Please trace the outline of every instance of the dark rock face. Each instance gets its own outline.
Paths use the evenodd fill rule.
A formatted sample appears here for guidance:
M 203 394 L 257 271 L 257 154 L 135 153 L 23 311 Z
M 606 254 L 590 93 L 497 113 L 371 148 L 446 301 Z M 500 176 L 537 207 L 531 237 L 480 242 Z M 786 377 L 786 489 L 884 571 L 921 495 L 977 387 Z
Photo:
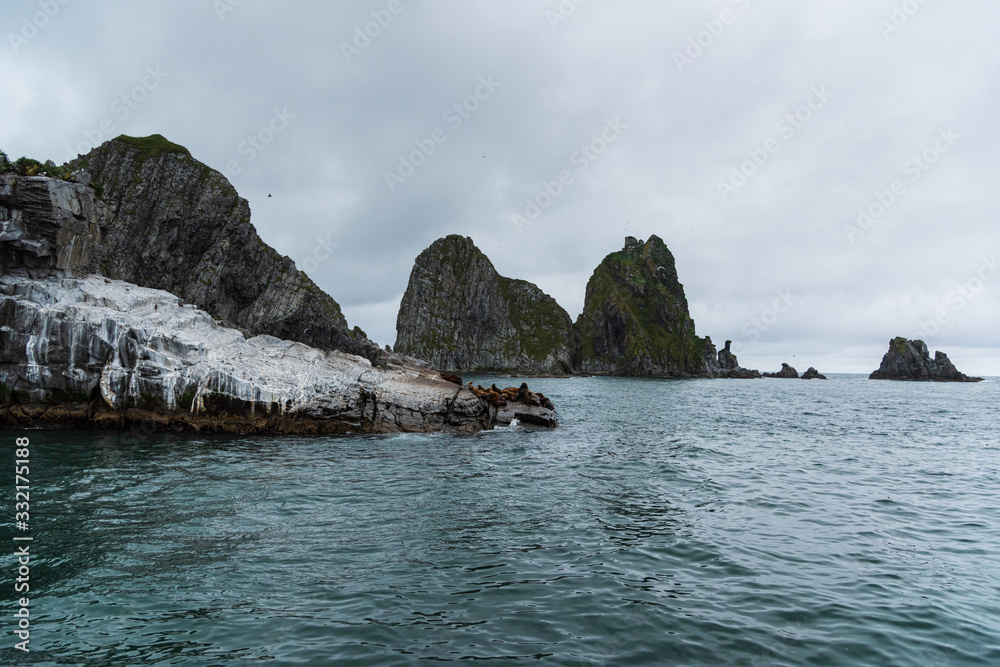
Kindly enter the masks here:
M 170 291 L 190 303 L 196 304 L 217 318 L 249 334 L 266 334 L 328 350 L 339 350 L 376 360 L 380 350 L 357 328 L 350 330 L 337 302 L 319 288 L 287 258 L 280 255 L 260 239 L 250 221 L 250 208 L 223 175 L 192 158 L 187 150 L 157 135 L 140 139 L 121 136 L 106 143 L 73 162 L 72 167 L 87 169 L 109 210 L 100 244 L 91 251 L 97 273 L 143 286 Z
M 926 344 L 921 340 L 907 340 L 901 336 L 890 340 L 888 352 L 884 356 L 879 369 L 870 374 L 870 379 L 954 382 L 980 382 L 983 378 L 969 377 L 959 372 L 944 352 L 936 351 L 934 359 L 931 359 Z
M 776 373 L 764 373 L 762 377 L 769 378 L 792 379 L 798 379 L 799 375 L 797 371 L 786 363 L 782 363 L 782 369 Z
M 801 379 L 809 380 L 812 379 L 817 379 L 826 380 L 827 378 L 823 375 L 818 372 L 814 367 L 810 367 L 806 372 L 802 374 Z
M 578 368 L 582 371 L 637 376 L 686 377 L 709 377 L 708 365 L 714 355 L 709 352 L 706 340 L 697 337 L 682 285 L 678 279 L 673 256 L 659 236 L 652 236 L 646 243 L 629 236 L 622 250 L 608 255 L 596 269 L 587 285 L 584 309 L 576 323 L 581 339 Z
M 735 379 L 758 379 L 762 377 L 759 371 L 740 367 L 736 355 L 732 353 L 731 348 L 732 341 L 727 340 L 723 349 L 715 353 L 715 347 L 710 338 L 706 336 L 706 351 L 705 360 L 708 377 Z
M 429 361 L 432 366 L 446 370 L 512 372 L 532 374 L 562 374 L 571 373 L 575 334 L 570 316 L 553 299 L 531 283 L 500 276 L 488 258 L 466 237 L 451 235 L 435 242 L 417 257 L 398 313 L 395 352 Z
M 87 273 L 95 270 L 95 253 L 99 250 L 102 228 L 109 216 L 109 210 L 96 198 L 94 190 L 86 186 L 46 177 L 26 177 L 3 174 L 0 178 L 0 269 L 4 275 L 18 269 L 28 271 L 36 278 L 60 272 Z

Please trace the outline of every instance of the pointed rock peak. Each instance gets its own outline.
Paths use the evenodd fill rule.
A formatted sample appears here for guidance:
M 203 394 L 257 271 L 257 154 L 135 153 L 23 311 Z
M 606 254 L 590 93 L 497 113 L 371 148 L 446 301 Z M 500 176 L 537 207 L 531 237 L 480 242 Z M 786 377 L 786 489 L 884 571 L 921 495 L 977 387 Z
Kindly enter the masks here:
M 398 353 L 426 360 L 436 368 L 458 371 L 492 371 L 542 374 L 571 372 L 576 337 L 569 315 L 548 295 L 532 283 L 500 276 L 487 256 L 468 237 L 450 235 L 434 242 L 416 258 L 397 318 L 397 338 L 394 350 Z

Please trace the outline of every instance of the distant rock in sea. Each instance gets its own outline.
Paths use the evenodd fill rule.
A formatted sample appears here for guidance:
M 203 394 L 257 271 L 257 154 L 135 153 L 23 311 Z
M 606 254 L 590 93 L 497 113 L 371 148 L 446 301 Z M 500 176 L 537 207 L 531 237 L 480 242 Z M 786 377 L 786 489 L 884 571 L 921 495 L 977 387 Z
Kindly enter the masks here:
M 555 300 L 532 283 L 499 275 L 491 262 L 467 236 L 451 235 L 436 241 L 416 258 L 397 316 L 395 352 L 426 360 L 433 366 L 442 370 L 566 375 L 572 372 L 576 334 L 570 317 Z
M 697 337 L 683 288 L 679 281 L 673 256 L 662 239 L 654 235 L 646 242 L 627 236 L 623 249 L 607 255 L 594 272 L 587 285 L 584 308 L 576 323 L 581 342 L 578 367 L 582 372 L 632 376 L 686 377 L 710 377 L 708 366 L 715 351 L 708 348 L 710 341 Z
M 782 367 L 781 370 L 775 373 L 764 373 L 762 377 L 768 378 L 791 379 L 798 379 L 799 375 L 795 368 L 786 363 L 782 363 Z
M 705 357 L 706 369 L 710 377 L 715 378 L 740 379 L 758 379 L 762 377 L 759 371 L 740 367 L 736 356 L 731 350 L 732 341 L 727 340 L 723 349 L 715 353 L 715 347 L 710 337 L 706 337 L 706 352 Z
M 884 356 L 879 369 L 870 374 L 869 379 L 884 380 L 954 382 L 978 382 L 984 379 L 961 374 L 948 358 L 946 354 L 936 350 L 934 359 L 930 358 L 929 351 L 923 340 L 909 340 L 902 337 L 896 337 L 889 342 L 889 350 Z
M 810 367 L 806 372 L 802 374 L 801 379 L 808 380 L 812 379 L 816 379 L 827 380 L 827 377 L 821 374 L 814 368 Z
M 434 367 L 457 372 L 478 371 L 562 375 L 574 373 L 631 376 L 732 378 L 760 378 L 758 371 L 741 368 L 727 341 L 725 348 L 718 352 L 709 338 L 698 338 L 671 252 L 658 236 L 644 242 L 628 236 L 623 250 L 607 255 L 588 282 L 583 310 L 575 325 L 556 301 L 529 282 L 502 277 L 470 238 L 454 235 L 435 241 L 417 257 L 398 313 L 395 352 L 428 361 Z

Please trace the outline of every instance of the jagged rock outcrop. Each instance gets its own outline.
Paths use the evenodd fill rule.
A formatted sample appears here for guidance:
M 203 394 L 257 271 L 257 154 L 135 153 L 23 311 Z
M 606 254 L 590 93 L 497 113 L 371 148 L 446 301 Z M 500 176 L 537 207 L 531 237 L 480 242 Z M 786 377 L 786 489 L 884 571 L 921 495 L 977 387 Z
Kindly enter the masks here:
M 0 273 L 5 274 L 21 268 L 37 277 L 57 274 L 93 272 L 96 265 L 95 254 L 100 247 L 102 228 L 110 213 L 104 204 L 96 198 L 92 188 L 54 178 L 0 175 Z
M 543 406 L 518 406 L 517 415 L 499 411 L 466 387 L 457 387 L 430 370 L 409 366 L 374 367 L 367 359 L 346 353 L 325 351 L 263 335 L 248 339 L 239 331 L 219 326 L 210 315 L 169 293 L 97 276 L 74 279 L 51 277 L 41 279 L 8 275 L 0 280 L 0 427 L 18 427 L 53 424 L 81 427 L 120 427 L 138 422 L 162 428 L 201 431 L 322 433 L 328 432 L 477 431 L 506 423 L 519 414 L 525 422 L 555 426 L 555 412 Z
M 192 158 L 188 150 L 156 135 L 144 138 L 117 137 L 71 163 L 71 168 L 87 170 L 107 207 L 100 242 L 90 249 L 95 271 L 109 277 L 174 293 L 228 324 L 250 334 L 266 334 L 328 350 L 339 350 L 376 360 L 380 351 L 358 328 L 350 329 L 337 302 L 314 284 L 288 257 L 283 257 L 260 239 L 250 221 L 250 207 L 222 174 Z
M 814 367 L 810 367 L 806 372 L 802 374 L 801 379 L 808 380 L 814 379 L 827 380 L 826 376 L 819 373 Z
M 792 379 L 798 379 L 799 375 L 797 371 L 787 363 L 782 363 L 782 369 L 776 373 L 764 373 L 762 377 L 767 378 Z
M 578 367 L 581 371 L 619 375 L 676 377 L 709 377 L 707 340 L 697 337 L 682 285 L 678 279 L 673 256 L 659 237 L 652 235 L 646 243 L 628 236 L 623 250 L 609 254 L 595 270 L 587 285 L 584 309 L 576 323 L 581 339 Z
M 953 382 L 980 382 L 982 378 L 968 376 L 961 373 L 948 358 L 946 354 L 936 350 L 934 359 L 930 358 L 929 351 L 923 340 L 908 340 L 902 337 L 896 337 L 889 342 L 889 349 L 883 358 L 879 369 L 870 374 L 869 379 Z
M 705 357 L 705 365 L 708 376 L 712 378 L 745 379 L 758 379 L 762 377 L 759 371 L 740 367 L 736 356 L 731 350 L 732 341 L 727 340 L 723 349 L 716 353 L 716 349 L 710 337 L 705 337 L 706 348 Z
M 571 318 L 551 297 L 529 282 L 500 276 L 488 258 L 476 247 L 471 238 L 452 235 L 436 241 L 416 258 L 397 318 L 395 352 L 426 360 L 435 367 L 447 370 L 508 372 L 523 374 L 565 374 L 571 372 L 575 335 Z

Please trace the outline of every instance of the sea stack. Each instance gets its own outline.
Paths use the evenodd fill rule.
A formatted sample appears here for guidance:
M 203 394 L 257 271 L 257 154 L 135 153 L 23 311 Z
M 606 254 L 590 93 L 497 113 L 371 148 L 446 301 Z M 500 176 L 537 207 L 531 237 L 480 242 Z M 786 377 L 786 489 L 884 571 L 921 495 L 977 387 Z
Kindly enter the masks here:
M 791 379 L 798 379 L 799 375 L 795 368 L 786 363 L 782 363 L 782 367 L 781 370 L 775 373 L 764 373 L 762 377 L 768 378 Z
M 945 353 L 936 350 L 934 359 L 930 358 L 929 351 L 923 340 L 909 340 L 902 337 L 896 337 L 889 342 L 889 349 L 883 358 L 880 367 L 870 375 L 868 379 L 885 380 L 955 382 L 980 382 L 984 378 L 972 377 L 960 373 Z
M 595 270 L 587 285 L 584 308 L 576 324 L 581 340 L 578 368 L 583 372 L 635 376 L 683 377 L 708 377 L 707 361 L 709 340 L 697 337 L 683 288 L 678 279 L 674 258 L 662 239 L 654 235 L 644 242 L 633 237 L 627 237 L 623 249 L 608 255 Z
M 731 350 L 732 341 L 727 340 L 723 349 L 715 353 L 715 347 L 710 337 L 705 337 L 706 345 L 705 362 L 708 376 L 714 378 L 739 379 L 758 379 L 763 377 L 759 371 L 740 367 L 736 356 Z
M 491 262 L 467 236 L 451 235 L 436 241 L 416 258 L 397 318 L 395 352 L 428 361 L 433 367 L 453 371 L 499 372 L 538 375 L 564 375 L 573 372 L 573 353 L 576 343 L 572 320 L 556 301 L 532 283 L 500 276 Z

